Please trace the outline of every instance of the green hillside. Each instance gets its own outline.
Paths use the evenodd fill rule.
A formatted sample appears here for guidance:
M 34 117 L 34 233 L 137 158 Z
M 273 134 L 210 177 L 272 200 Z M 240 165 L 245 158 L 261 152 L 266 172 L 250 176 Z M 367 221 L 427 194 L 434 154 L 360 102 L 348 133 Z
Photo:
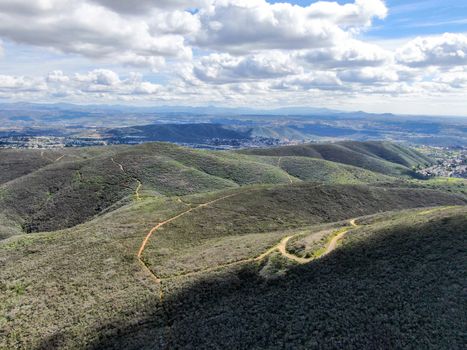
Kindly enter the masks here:
M 0 206 L 2 213 L 9 221 L 18 223 L 27 232 L 48 231 L 73 226 L 83 222 L 108 209 L 125 203 L 143 195 L 159 195 L 170 196 L 204 192 L 258 183 L 288 183 L 288 176 L 284 171 L 277 167 L 252 161 L 245 156 L 225 152 L 221 153 L 191 150 L 170 144 L 155 143 L 132 147 L 120 147 L 102 148 L 99 153 L 91 154 L 85 148 L 80 156 L 76 150 L 64 150 L 64 158 L 8 182 L 0 188 Z M 11 230 L 1 230 L 0 235 L 4 237 L 11 234 Z
M 420 165 L 427 165 L 433 162 L 425 155 L 413 149 L 407 147 L 403 147 L 397 144 L 388 142 L 378 142 L 372 141 L 364 142 L 346 141 L 339 143 L 343 146 L 354 151 L 366 154 L 372 157 L 378 157 L 387 161 L 405 166 L 411 168 Z
M 348 143 L 302 146 L 240 152 L 195 150 L 165 143 L 46 151 L 0 152 L 0 168 L 6 170 L 0 190 L 0 349 L 191 349 L 234 348 L 242 349 L 427 348 L 461 349 L 466 322 L 462 315 L 462 294 L 467 261 L 463 247 L 467 214 L 467 195 L 464 181 L 437 178 L 423 181 L 410 178 L 410 168 L 427 160 L 413 151 L 386 143 Z
M 21 153 L 8 151 L 0 152 L 0 167 L 5 170 L 3 183 L 0 187 L 0 214 L 3 218 L 0 228 L 0 238 L 23 232 L 32 232 L 56 230 L 80 224 L 93 217 L 145 196 L 178 196 L 219 190 L 254 184 L 277 184 L 304 181 L 312 181 L 333 184 L 356 184 L 390 182 L 395 179 L 360 168 L 339 163 L 306 157 L 261 157 L 233 152 L 223 152 L 195 150 L 166 143 L 148 143 L 136 146 L 130 146 L 72 149 L 49 151 L 24 151 L 25 157 L 13 156 Z M 363 150 L 356 154 L 368 164 L 381 163 L 379 159 L 367 155 L 368 150 Z M 385 161 L 384 165 L 398 170 L 402 165 Z M 274 151 L 257 149 L 257 153 Z M 344 146 L 321 145 L 326 148 Z
M 351 141 L 325 144 L 309 144 L 261 149 L 250 149 L 239 151 L 244 154 L 267 156 L 280 156 L 285 157 L 292 156 L 307 157 L 321 159 L 355 166 L 387 175 L 417 177 L 411 168 L 418 165 L 428 164 L 431 161 L 416 151 L 386 142 L 349 142 Z
M 19 177 L 23 176 L 39 169 L 53 162 L 53 158 L 46 157 L 43 153 L 41 157 L 41 151 L 35 150 L 22 150 L 6 149 L 0 151 L 1 156 L 0 169 L 0 184 L 2 184 Z
M 361 168 L 315 158 L 287 156 L 288 157 L 257 156 L 258 161 L 276 165 L 293 177 L 291 181 L 304 181 L 321 182 L 331 184 L 355 184 L 387 182 L 392 182 L 396 179 L 392 177 L 377 173 Z
M 169 142 L 192 143 L 202 143 L 209 139 L 217 138 L 224 139 L 246 139 L 250 138 L 250 132 L 234 130 L 219 124 L 199 123 L 194 124 L 158 124 L 138 126 L 111 129 L 106 132 L 111 138 L 125 137 L 126 138 L 132 138 L 138 141 L 158 141 Z
M 389 348 L 460 349 L 465 345 L 465 298 L 466 250 L 461 248 L 466 238 L 467 213 L 466 208 L 432 212 L 424 215 L 408 214 L 360 228 L 350 233 L 336 253 L 312 263 L 300 266 L 291 265 L 279 256 L 271 257 L 269 261 L 262 264 L 239 268 L 181 286 L 171 286 L 174 297 L 169 299 L 171 322 L 171 345 L 175 348 L 257 348 L 278 349 L 282 348 L 305 349 L 385 349 Z M 115 331 L 116 338 L 109 337 L 98 346 L 107 346 L 119 341 L 132 344 L 125 335 L 119 337 Z M 261 276 L 265 269 L 282 272 L 269 281 Z M 139 345 L 150 347 L 148 342 Z M 129 328 L 119 332 L 124 335 Z M 154 318 L 150 314 L 146 321 Z
M 388 190 L 363 186 L 323 186 L 308 184 L 234 189 L 224 192 L 178 198 L 153 197 L 134 202 L 82 225 L 62 231 L 12 237 L 0 243 L 1 278 L 0 321 L 2 332 L 0 348 L 75 348 L 116 349 L 250 347 L 254 344 L 272 349 L 281 339 L 294 348 L 319 348 L 342 344 L 347 347 L 398 346 L 416 338 L 419 345 L 461 344 L 456 334 L 462 325 L 458 314 L 459 278 L 465 274 L 465 257 L 459 241 L 465 238 L 466 208 L 432 208 L 359 220 L 360 227 L 346 237 L 341 248 L 324 259 L 300 266 L 269 250 L 285 236 L 323 231 L 322 223 L 344 224 L 342 220 L 386 210 L 443 204 L 466 204 L 461 199 L 433 191 L 408 189 Z M 158 283 L 135 256 L 151 227 L 202 203 L 225 197 L 235 195 L 193 211 L 160 229 L 151 239 L 142 260 L 165 279 Z M 435 313 L 447 305 L 453 306 L 448 314 Z M 446 276 L 433 287 L 433 277 Z M 260 261 L 253 260 L 262 253 L 267 253 Z M 175 277 L 194 270 L 198 273 Z M 405 324 L 397 323 L 396 313 Z M 283 319 L 290 325 L 284 329 Z M 382 327 L 388 331 L 377 332 Z
M 294 185 L 252 188 L 230 191 L 233 196 L 215 203 L 207 208 L 188 214 L 161 228 L 160 234 L 154 236 L 147 245 L 142 258 L 156 275 L 164 277 L 204 269 L 215 264 L 223 264 L 258 255 L 281 237 L 286 236 L 284 232 L 307 226 L 338 221 L 375 213 L 380 211 L 397 210 L 416 207 L 446 205 L 450 204 L 459 205 L 467 204 L 467 200 L 435 191 L 406 189 L 392 189 L 364 186 L 334 185 L 320 185 L 303 183 Z M 184 202 L 195 205 L 208 201 L 203 195 L 202 199 L 185 198 Z M 224 251 L 229 251 L 233 246 L 236 250 L 224 255 Z

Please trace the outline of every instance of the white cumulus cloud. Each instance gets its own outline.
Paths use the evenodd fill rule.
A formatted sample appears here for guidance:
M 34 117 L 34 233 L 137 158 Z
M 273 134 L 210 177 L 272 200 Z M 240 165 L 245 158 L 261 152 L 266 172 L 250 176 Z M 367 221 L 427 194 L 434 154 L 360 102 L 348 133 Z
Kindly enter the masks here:
M 396 56 L 399 63 L 414 67 L 437 66 L 446 66 L 467 65 L 467 36 L 463 34 L 447 33 L 441 36 L 419 37 L 411 41 L 398 50 Z
M 352 4 L 340 5 L 334 2 L 321 2 L 314 3 L 307 7 L 303 7 L 284 3 L 271 4 L 263 0 L 217 0 L 209 7 L 200 11 L 201 31 L 197 34 L 195 43 L 204 47 L 238 53 L 269 49 L 295 49 L 318 48 L 331 46 L 340 41 L 345 40 L 348 36 L 346 29 L 358 31 L 370 25 L 373 18 L 384 18 L 387 10 L 383 2 L 379 0 L 358 0 Z

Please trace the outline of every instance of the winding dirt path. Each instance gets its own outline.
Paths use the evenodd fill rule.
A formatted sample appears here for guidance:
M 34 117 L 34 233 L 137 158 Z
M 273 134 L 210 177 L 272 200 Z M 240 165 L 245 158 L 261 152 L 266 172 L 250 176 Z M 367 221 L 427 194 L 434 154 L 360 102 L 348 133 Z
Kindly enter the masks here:
M 159 283 L 162 280 L 154 274 L 146 265 L 142 259 L 142 255 L 152 235 L 159 229 L 165 225 L 176 220 L 181 217 L 186 215 L 191 212 L 211 205 L 222 200 L 223 200 L 234 196 L 238 194 L 230 194 L 205 203 L 199 205 L 195 207 L 190 208 L 177 215 L 155 225 L 148 233 L 145 237 L 137 253 L 137 257 L 146 268 L 156 279 Z
M 179 274 L 170 277 L 164 278 L 164 280 L 192 276 L 218 270 L 224 268 L 251 262 L 256 262 L 262 260 L 277 250 L 282 255 L 290 260 L 297 262 L 299 264 L 305 264 L 329 254 L 330 253 L 337 248 L 337 244 L 344 236 L 351 229 L 359 226 L 356 222 L 357 219 L 353 219 L 348 222 L 352 225 L 347 227 L 341 232 L 333 237 L 326 248 L 325 252 L 318 257 L 304 258 L 299 257 L 288 252 L 286 248 L 288 241 L 297 235 L 292 235 L 282 238 L 280 242 L 269 249 L 260 255 L 254 258 L 249 258 L 235 261 L 220 265 L 217 265 L 206 269 L 202 269 Z
M 143 185 L 142 184 L 140 180 L 134 177 L 133 179 L 137 182 L 137 187 L 136 187 L 134 196 L 137 201 L 141 201 L 142 200 L 141 198 L 140 191 Z M 115 161 L 113 157 L 111 157 L 111 161 L 116 165 L 118 166 L 120 170 L 124 173 L 126 173 L 125 169 L 121 163 Z
M 140 180 L 136 179 L 137 183 L 138 183 L 137 187 L 135 191 L 135 197 L 137 201 L 141 201 L 142 200 L 139 192 L 140 192 L 141 187 L 142 189 L 142 184 Z
M 113 157 L 112 156 L 111 161 L 116 165 L 117 165 L 122 172 L 125 172 L 124 168 L 122 164 L 115 161 Z
M 55 163 L 55 160 L 48 157 L 43 150 L 42 150 L 40 154 L 41 157 L 48 161 L 53 163 L 54 161 Z
M 317 259 L 321 258 L 329 254 L 336 249 L 339 241 L 344 237 L 346 233 L 350 231 L 351 229 L 360 226 L 356 222 L 357 219 L 353 219 L 349 221 L 351 226 L 345 228 L 331 239 L 331 240 L 328 244 L 324 253 L 317 257 L 303 258 L 290 253 L 287 250 L 287 244 L 289 240 L 296 236 L 294 235 L 283 238 L 277 246 L 278 251 L 285 257 L 300 264 L 305 264 Z
M 151 279 L 158 285 L 159 293 L 159 299 L 162 304 L 163 309 L 167 323 L 166 329 L 167 337 L 170 342 L 171 336 L 170 313 L 164 303 L 165 297 L 164 289 L 162 283 L 162 279 L 159 277 L 147 266 L 142 257 L 142 255 L 152 235 L 159 229 L 165 225 L 176 220 L 181 217 L 193 211 L 206 207 L 215 203 L 234 196 L 238 194 L 231 194 L 210 201 L 199 205 L 195 207 L 191 207 L 183 212 L 168 219 L 159 223 L 152 228 L 145 237 L 137 253 L 137 258 L 142 268 Z M 181 203 L 185 203 L 180 199 L 179 199 Z
M 184 273 L 165 278 L 163 279 L 171 279 L 196 275 L 214 271 L 221 269 L 250 262 L 256 262 L 262 260 L 278 249 L 279 244 L 276 244 L 265 252 L 258 256 L 254 258 L 250 258 L 234 261 L 204 269 L 197 270 Z

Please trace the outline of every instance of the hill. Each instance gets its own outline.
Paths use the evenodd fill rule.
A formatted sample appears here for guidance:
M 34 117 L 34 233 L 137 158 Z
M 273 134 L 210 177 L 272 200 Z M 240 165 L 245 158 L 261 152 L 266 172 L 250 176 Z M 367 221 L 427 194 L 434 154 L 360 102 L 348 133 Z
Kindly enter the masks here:
M 302 146 L 303 155 L 279 155 L 276 151 L 256 150 L 252 153 L 273 152 L 267 155 L 196 150 L 165 143 L 147 143 L 142 145 L 24 152 L 0 154 L 0 164 L 7 172 L 0 190 L 0 348 L 49 349 L 255 348 L 333 348 L 430 347 L 461 344 L 460 287 L 465 268 L 462 244 L 465 233 L 467 199 L 461 183 L 436 179 L 422 182 L 401 174 L 425 159 L 410 150 L 392 144 L 351 143 Z M 327 160 L 321 155 L 336 154 L 340 150 L 364 162 L 362 167 Z M 365 169 L 376 164 L 393 170 L 393 176 Z M 24 164 L 18 170 L 12 163 Z M 309 157 L 319 149 L 319 156 Z
M 52 163 L 55 158 L 44 156 L 43 152 L 41 157 L 41 151 L 35 150 L 24 150 L 6 149 L 1 151 L 0 174 L 0 185 L 19 177 L 26 175 Z
M 300 181 L 315 182 L 319 182 L 331 184 L 373 184 L 383 182 L 393 182 L 395 178 L 361 168 L 315 158 L 287 156 L 286 157 L 262 156 L 256 158 L 258 161 L 276 165 L 287 172 L 291 177 L 292 182 Z
M 187 348 L 191 346 L 201 348 L 227 348 L 232 347 L 244 349 L 255 347 L 273 349 L 288 347 L 296 349 L 308 349 L 417 348 L 456 349 L 463 348 L 466 323 L 463 312 L 465 304 L 463 300 L 467 257 L 465 250 L 460 248 L 466 237 L 467 213 L 464 208 L 432 212 L 424 215 L 409 213 L 387 220 L 374 223 L 355 230 L 345 238 L 340 248 L 327 257 L 305 265 L 291 265 L 280 256 L 273 257 L 267 262 L 222 273 L 173 290 L 174 297 L 168 299 L 171 321 L 171 347 Z M 134 348 L 133 343 L 124 335 L 99 342 L 100 346 L 122 341 Z M 276 277 L 270 281 L 263 277 L 265 270 L 276 271 Z
M 416 151 L 387 142 L 354 142 L 348 141 L 342 142 L 323 144 L 310 144 L 260 149 L 250 149 L 238 151 L 243 154 L 267 156 L 297 156 L 321 159 L 355 166 L 376 172 L 394 176 L 402 176 L 417 177 L 417 175 L 412 169 L 414 166 L 430 164 L 431 160 Z
M 467 200 L 440 192 L 428 190 L 400 189 L 395 188 L 389 189 L 369 186 L 327 185 L 303 183 L 294 185 L 251 187 L 227 192 L 228 198 L 214 203 L 208 207 L 193 213 L 189 213 L 166 225 L 146 245 L 142 258 L 155 275 L 163 277 L 189 273 L 217 265 L 221 265 L 256 256 L 268 248 L 288 231 L 313 225 L 334 222 L 380 212 L 418 207 L 445 205 L 466 205 Z M 211 198 L 203 196 L 202 199 L 185 197 L 184 202 L 195 208 L 200 203 L 208 202 Z
M 123 138 L 128 139 L 132 139 L 136 142 L 160 141 L 167 142 L 190 143 L 204 143 L 209 139 L 218 139 L 243 140 L 251 138 L 251 132 L 235 130 L 219 124 L 203 123 L 196 124 L 190 123 L 188 124 L 158 124 L 139 126 L 111 129 L 106 131 L 107 136 L 110 140 Z
M 146 196 L 181 196 L 257 184 L 276 184 L 305 181 L 312 181 L 330 184 L 358 184 L 389 183 L 397 180 L 387 175 L 399 175 L 404 172 L 410 172 L 408 166 L 425 160 L 412 150 L 389 144 L 360 143 L 312 145 L 248 151 L 242 153 L 195 150 L 166 143 L 148 143 L 136 146 L 118 146 L 94 148 L 66 149 L 50 151 L 0 151 L 0 166 L 4 183 L 0 185 L 0 214 L 2 221 L 0 228 L 0 237 L 6 237 L 23 232 L 50 231 L 74 226 L 132 201 L 137 201 Z M 363 166 L 357 167 L 324 160 L 323 155 L 344 162 L 352 158 L 345 158 L 350 152 L 354 156 L 353 162 Z M 272 157 L 252 155 L 243 153 L 278 154 L 298 153 L 303 157 L 289 156 Z M 386 169 L 384 175 L 366 169 L 381 170 Z M 344 148 L 343 155 L 338 154 Z
M 458 336 L 462 324 L 459 309 L 461 279 L 465 272 L 465 253 L 460 247 L 465 234 L 466 206 L 422 209 L 382 214 L 357 220 L 359 227 L 346 236 L 341 247 L 327 257 L 304 265 L 297 265 L 271 250 L 284 237 L 297 234 L 307 237 L 345 224 L 344 219 L 376 213 L 381 210 L 397 210 L 420 206 L 466 204 L 464 199 L 430 190 L 388 189 L 366 186 L 295 184 L 245 187 L 219 192 L 181 197 L 146 197 L 80 225 L 63 231 L 13 237 L 0 242 L 1 318 L 2 334 L 0 348 L 77 348 L 114 349 L 250 347 L 275 348 L 285 342 L 294 348 L 329 348 L 341 345 L 350 348 L 416 345 L 462 344 Z M 190 212 L 163 227 L 151 237 L 142 258 L 160 280 L 144 268 L 136 254 L 150 228 L 192 208 Z
M 25 175 L 16 178 L 1 186 L 0 197 L 0 206 L 3 216 L 23 227 L 26 232 L 48 231 L 73 226 L 83 222 L 102 212 L 132 200 L 138 200 L 142 194 L 171 196 L 205 192 L 257 183 L 288 183 L 288 175 L 281 169 L 271 165 L 256 162 L 243 155 L 192 150 L 169 144 L 158 143 L 129 147 L 114 147 L 100 148 L 96 154 L 90 155 L 88 150 L 63 150 L 63 154 L 57 157 L 55 161 Z M 3 237 L 12 234 L 4 231 Z

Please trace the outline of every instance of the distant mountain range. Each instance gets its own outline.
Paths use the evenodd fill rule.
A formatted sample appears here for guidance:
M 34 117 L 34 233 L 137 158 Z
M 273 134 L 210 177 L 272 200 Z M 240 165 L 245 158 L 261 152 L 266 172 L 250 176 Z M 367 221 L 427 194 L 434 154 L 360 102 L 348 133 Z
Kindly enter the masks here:
M 63 111 L 67 110 L 96 112 L 94 111 L 128 111 L 146 113 L 184 113 L 206 115 L 212 114 L 221 115 L 296 115 L 321 114 L 327 114 L 346 113 L 342 111 L 324 108 L 304 107 L 288 107 L 272 109 L 262 109 L 235 107 L 201 106 L 138 106 L 116 105 L 81 105 L 64 103 L 48 104 L 40 104 L 25 102 L 18 102 L 16 103 L 6 103 L 0 104 L 0 109 L 5 110 L 29 109 L 42 110 L 58 110 Z

